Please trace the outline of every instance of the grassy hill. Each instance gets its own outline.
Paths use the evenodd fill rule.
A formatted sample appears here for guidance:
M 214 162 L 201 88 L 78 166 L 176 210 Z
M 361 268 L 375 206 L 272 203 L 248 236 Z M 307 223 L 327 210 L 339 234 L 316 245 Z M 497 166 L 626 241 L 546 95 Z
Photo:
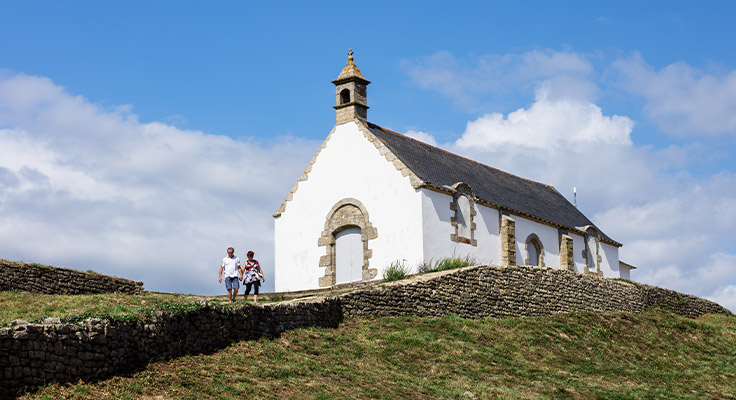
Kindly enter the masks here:
M 610 313 L 573 313 L 546 317 L 468 320 L 455 317 L 421 318 L 349 319 L 337 329 L 312 328 L 289 331 L 277 339 L 236 343 L 214 354 L 185 356 L 174 360 L 152 363 L 143 371 L 98 382 L 47 386 L 23 398 L 58 399 L 216 398 L 393 399 L 567 399 L 736 399 L 736 316 L 706 315 L 694 321 L 662 310 L 652 310 L 644 314 Z

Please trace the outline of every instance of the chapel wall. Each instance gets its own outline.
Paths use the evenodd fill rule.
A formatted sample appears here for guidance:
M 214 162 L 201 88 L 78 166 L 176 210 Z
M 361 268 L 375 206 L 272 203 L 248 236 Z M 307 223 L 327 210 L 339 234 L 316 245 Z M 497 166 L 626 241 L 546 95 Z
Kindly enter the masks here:
M 336 126 L 303 176 L 298 180 L 298 190 L 293 190 L 282 213 L 275 221 L 275 291 L 289 291 L 313 289 L 330 285 L 329 279 L 325 279 L 330 261 L 329 242 L 333 232 L 324 232 L 331 208 L 347 199 L 357 200 L 364 208 L 375 234 L 367 238 L 367 253 L 369 267 L 380 279 L 384 269 L 397 259 L 398 254 L 410 265 L 422 259 L 421 224 L 421 195 L 412 187 L 409 177 L 400 171 L 396 160 L 388 158 L 390 154 L 379 150 L 380 144 L 372 142 L 366 132 L 353 122 Z
M 528 257 L 528 251 L 526 241 L 530 235 L 534 234 L 542 244 L 544 255 L 544 266 L 555 268 L 560 268 L 560 262 L 558 229 L 518 216 L 514 215 L 516 235 L 515 234 L 516 243 L 517 265 L 525 265 Z
M 450 207 L 453 199 L 450 195 L 426 189 L 420 189 L 422 198 L 423 259 L 418 261 L 435 262 L 446 257 L 463 257 L 470 256 L 479 264 L 491 264 L 500 262 L 500 245 L 498 219 L 498 211 L 475 203 L 476 212 L 473 218 L 475 226 L 474 233 L 475 245 L 451 240 L 451 236 L 456 231 L 450 221 L 454 214 Z

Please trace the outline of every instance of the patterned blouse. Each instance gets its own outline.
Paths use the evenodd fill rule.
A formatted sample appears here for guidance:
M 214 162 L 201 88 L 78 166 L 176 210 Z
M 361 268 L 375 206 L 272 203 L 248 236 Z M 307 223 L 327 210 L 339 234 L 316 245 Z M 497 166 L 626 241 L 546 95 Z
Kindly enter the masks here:
M 246 261 L 242 263 L 244 270 L 243 278 L 244 283 L 250 283 L 255 282 L 259 280 L 256 275 L 260 267 L 258 261 L 254 259 L 253 261 Z

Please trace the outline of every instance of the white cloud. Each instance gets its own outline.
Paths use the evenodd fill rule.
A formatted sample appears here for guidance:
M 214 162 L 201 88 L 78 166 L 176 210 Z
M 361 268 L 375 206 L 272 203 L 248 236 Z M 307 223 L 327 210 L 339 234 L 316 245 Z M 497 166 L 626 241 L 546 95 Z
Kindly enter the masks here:
M 273 266 L 273 224 L 271 216 L 320 144 L 291 137 L 268 146 L 190 130 L 183 130 L 158 122 L 140 123 L 129 105 L 106 109 L 68 92 L 48 79 L 20 74 L 6 74 L 0 78 L 0 257 L 81 268 L 145 281 L 147 289 L 205 293 L 222 292 L 216 280 L 217 266 L 227 246 L 234 245 L 241 254 L 251 247 L 267 270 Z
M 720 288 L 712 295 L 707 298 L 718 303 L 732 311 L 736 312 L 736 285 L 728 285 Z
M 404 135 L 418 140 L 433 146 L 438 146 L 436 139 L 432 135 L 425 132 L 414 130 L 409 130 Z
M 563 51 L 535 50 L 522 53 L 503 55 L 485 55 L 474 57 L 472 63 L 464 63 L 448 51 L 440 51 L 430 56 L 415 60 L 403 60 L 402 65 L 409 75 L 420 87 L 437 91 L 451 98 L 461 107 L 475 109 L 483 98 L 491 94 L 495 96 L 531 89 L 537 89 L 544 86 L 548 97 L 552 99 L 566 98 L 591 100 L 599 91 L 589 78 L 594 71 L 593 67 L 583 55 Z
M 644 109 L 646 115 L 658 124 L 663 131 L 683 137 L 701 135 L 725 135 L 736 136 L 736 71 L 719 71 L 710 73 L 693 67 L 684 62 L 676 62 L 656 71 L 637 54 L 629 58 L 617 60 L 613 64 L 613 69 L 620 74 L 621 84 L 629 91 L 643 97 L 646 103 Z
M 456 143 L 459 148 L 472 148 L 478 146 L 485 148 L 491 148 L 508 145 L 543 149 L 556 148 L 565 148 L 582 144 L 602 143 L 616 145 L 631 145 L 630 135 L 634 122 L 623 116 L 604 116 L 600 108 L 594 104 L 570 99 L 551 100 L 544 89 L 538 91 L 536 102 L 528 109 L 521 108 L 505 116 L 499 113 L 488 114 L 468 123 L 464 134 Z

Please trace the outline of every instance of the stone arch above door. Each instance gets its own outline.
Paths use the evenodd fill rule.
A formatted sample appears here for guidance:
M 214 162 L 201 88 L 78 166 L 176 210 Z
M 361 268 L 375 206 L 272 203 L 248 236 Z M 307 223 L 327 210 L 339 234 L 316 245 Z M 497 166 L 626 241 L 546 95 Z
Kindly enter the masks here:
M 369 260 L 372 256 L 372 250 L 368 248 L 369 240 L 377 238 L 377 230 L 370 222 L 367 210 L 361 202 L 353 198 L 346 198 L 337 202 L 327 214 L 323 230 L 318 241 L 318 246 L 324 246 L 326 254 L 320 257 L 319 267 L 326 267 L 324 276 L 319 278 L 319 287 L 327 287 L 335 285 L 336 275 L 335 234 L 348 227 L 359 227 L 361 231 L 361 241 L 363 245 L 363 255 L 362 278 L 363 282 L 377 277 L 377 268 L 369 268 Z

